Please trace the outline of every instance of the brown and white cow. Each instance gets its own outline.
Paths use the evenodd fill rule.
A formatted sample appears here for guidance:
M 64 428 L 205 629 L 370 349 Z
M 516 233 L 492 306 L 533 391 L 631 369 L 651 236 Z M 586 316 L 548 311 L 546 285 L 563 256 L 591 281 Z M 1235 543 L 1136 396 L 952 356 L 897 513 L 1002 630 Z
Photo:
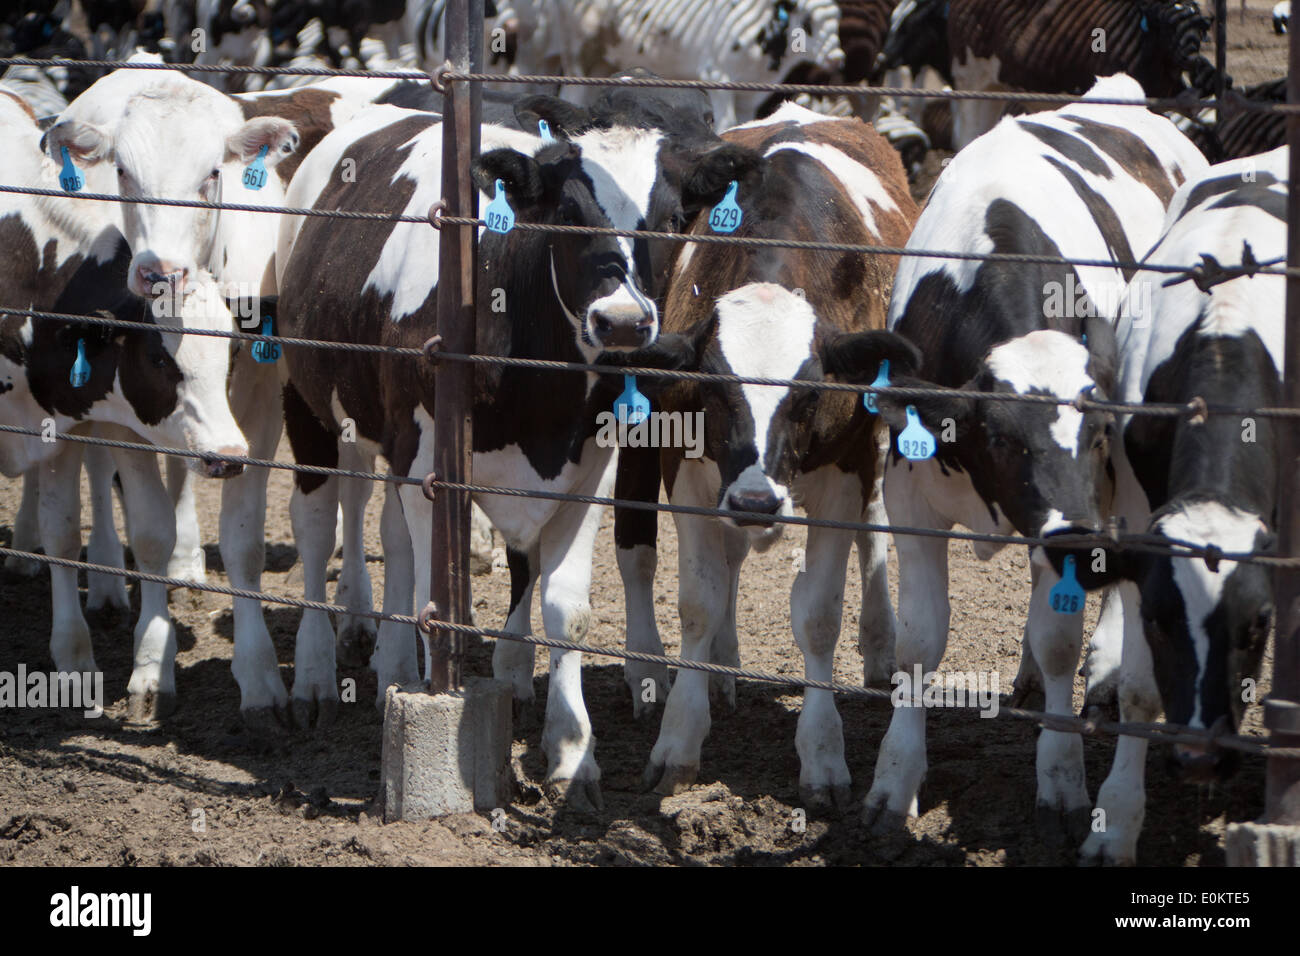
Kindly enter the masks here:
M 875 368 L 885 358 L 901 373 L 918 363 L 914 347 L 883 328 L 896 260 L 872 254 L 688 244 L 677 260 L 665 310 L 665 336 L 655 348 L 669 364 L 711 372 L 820 382 L 845 369 Z M 703 454 L 677 446 L 661 449 L 664 481 L 672 503 L 789 516 L 798 503 L 814 518 L 861 522 L 876 494 L 881 426 L 857 394 L 757 385 L 675 383 L 661 392 L 661 413 L 703 416 Z M 685 191 L 715 192 L 733 180 L 742 217 L 734 235 L 899 246 L 905 242 L 917 214 L 899 158 L 884 139 L 858 120 L 833 120 L 788 103 L 767 119 L 723 133 L 726 145 L 696 175 Z M 737 654 L 735 605 L 740 568 L 751 546 L 763 551 L 779 539 L 783 525 L 753 517 L 720 518 L 676 515 L 683 657 L 734 664 Z M 830 681 L 840 627 L 846 564 L 854 533 L 811 527 L 791 596 L 791 623 L 810 678 Z M 683 669 L 675 680 L 645 776 L 646 785 L 670 793 L 694 781 L 710 720 L 707 674 Z M 839 716 L 830 692 L 808 690 L 795 739 L 801 760 L 800 789 L 810 806 L 848 799 L 849 780 Z M 629 642 L 638 650 L 662 651 L 642 597 L 650 592 L 654 570 L 652 522 L 633 528 L 625 522 L 618 537 L 620 564 L 628 594 Z M 892 639 L 883 535 L 858 535 L 864 584 L 863 620 L 880 624 L 866 639 L 877 645 Z M 619 489 L 654 500 L 659 476 L 642 468 Z M 692 226 L 695 233 L 708 233 L 707 213 Z

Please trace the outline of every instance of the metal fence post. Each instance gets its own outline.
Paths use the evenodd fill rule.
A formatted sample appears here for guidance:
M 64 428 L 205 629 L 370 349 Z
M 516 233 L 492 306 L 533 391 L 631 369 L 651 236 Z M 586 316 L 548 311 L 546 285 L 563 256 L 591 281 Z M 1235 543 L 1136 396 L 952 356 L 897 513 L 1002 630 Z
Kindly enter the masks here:
M 469 529 L 471 497 L 465 492 L 437 491 L 433 505 L 430 595 L 436 617 L 457 624 L 470 624 Z M 438 329 L 445 351 L 460 353 L 475 352 L 476 231 L 471 227 L 444 227 L 439 241 Z M 434 474 L 448 482 L 472 481 L 472 403 L 474 372 L 471 364 L 449 362 L 438 365 L 434 391 Z M 448 216 L 477 216 L 477 194 L 469 174 L 469 164 L 478 151 L 477 88 L 461 82 L 447 82 L 444 97 L 442 156 L 442 195 Z M 476 68 L 482 56 L 483 0 L 448 0 L 445 22 L 446 56 L 451 68 L 462 73 Z M 444 693 L 461 685 L 462 636 L 435 629 L 431 634 L 431 694 Z
M 1264 717 L 1273 746 L 1300 747 L 1300 570 L 1283 567 L 1276 572 L 1275 585 L 1278 613 L 1276 630 L 1271 695 L 1265 703 Z M 1300 509 L 1297 505 L 1296 475 L 1300 473 L 1300 440 L 1296 419 L 1279 419 L 1278 525 L 1279 529 L 1278 553 L 1285 555 L 1300 554 Z M 1300 825 L 1300 760 L 1270 757 L 1266 777 L 1266 821 L 1270 823 Z M 1300 277 L 1287 275 L 1284 375 L 1284 404 L 1300 408 Z M 1300 266 L 1300 114 L 1292 112 L 1285 117 L 1289 150 L 1288 227 L 1288 266 L 1293 270 Z M 1300 33 L 1290 32 L 1287 101 L 1293 106 L 1300 103 Z

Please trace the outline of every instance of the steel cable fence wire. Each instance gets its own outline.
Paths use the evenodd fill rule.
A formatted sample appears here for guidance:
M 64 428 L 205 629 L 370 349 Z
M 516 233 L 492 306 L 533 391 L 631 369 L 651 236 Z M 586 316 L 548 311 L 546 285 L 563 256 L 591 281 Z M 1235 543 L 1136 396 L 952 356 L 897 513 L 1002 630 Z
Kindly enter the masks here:
M 537 646 L 705 672 L 796 689 L 816 689 L 851 697 L 889 701 L 895 692 L 877 688 L 779 675 L 732 666 L 556 639 L 438 620 L 426 612 L 418 616 L 386 613 L 208 583 L 198 583 L 181 578 L 63 558 L 0 545 L 0 557 L 11 557 L 84 572 L 107 574 L 131 580 L 309 610 L 409 625 L 424 631 L 433 630 L 531 644 Z M 1270 748 L 1264 738 L 1212 733 L 1206 729 L 1166 723 L 1120 722 L 999 705 L 998 716 L 1034 721 L 1044 729 L 1070 733 L 1136 736 L 1164 743 L 1187 743 L 1238 750 L 1247 753 L 1300 759 L 1300 749 Z M 945 709 L 978 710 L 978 704 Z

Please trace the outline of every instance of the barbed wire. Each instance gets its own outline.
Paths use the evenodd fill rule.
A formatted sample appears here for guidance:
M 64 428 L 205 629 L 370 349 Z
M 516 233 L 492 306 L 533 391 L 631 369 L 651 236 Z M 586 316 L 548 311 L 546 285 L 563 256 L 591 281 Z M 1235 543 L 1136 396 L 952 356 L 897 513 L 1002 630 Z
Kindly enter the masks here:
M 432 616 L 433 605 L 428 605 L 419 616 L 395 614 L 261 592 L 65 558 L 0 545 L 0 557 L 13 558 L 90 573 L 105 574 L 164 586 L 335 614 L 414 626 L 424 632 L 438 631 L 503 640 L 568 651 L 698 671 L 795 689 L 815 689 L 860 699 L 892 700 L 894 692 L 878 688 L 767 673 L 733 666 L 544 637 L 439 620 Z M 1300 760 L 1300 748 L 1270 747 L 1262 738 L 1227 734 L 1216 734 L 1204 729 L 1169 723 L 1111 721 L 1000 705 L 996 716 L 1033 721 L 1042 729 L 1086 735 L 1106 734 L 1139 737 L 1166 744 L 1188 744 L 1234 750 L 1249 754 Z M 978 710 L 978 704 L 948 709 Z

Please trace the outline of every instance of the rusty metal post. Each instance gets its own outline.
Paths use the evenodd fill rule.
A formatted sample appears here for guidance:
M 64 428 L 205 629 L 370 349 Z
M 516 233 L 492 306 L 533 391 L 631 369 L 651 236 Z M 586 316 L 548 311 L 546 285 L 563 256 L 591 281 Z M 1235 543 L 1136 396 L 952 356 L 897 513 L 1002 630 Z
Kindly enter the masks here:
M 431 600 L 436 618 L 459 624 L 471 623 L 469 552 L 470 495 L 440 490 L 434 498 L 431 550 Z M 438 329 L 445 352 L 474 353 L 475 349 L 476 230 L 469 227 L 443 227 L 439 241 Z M 473 367 L 467 363 L 443 362 L 436 371 L 434 395 L 434 474 L 444 481 L 467 482 L 472 481 L 472 421 Z M 468 172 L 478 148 L 477 90 L 462 82 L 447 82 L 444 98 L 442 157 L 442 195 L 448 216 L 477 216 L 477 193 Z M 483 0 L 448 0 L 445 18 L 446 57 L 451 68 L 462 73 L 477 68 L 474 61 L 482 61 Z M 430 693 L 444 693 L 461 685 L 462 636 L 434 629 L 429 636 L 432 659 Z
M 1279 567 L 1275 579 L 1277 618 L 1271 695 L 1265 703 L 1264 719 L 1274 746 L 1300 748 L 1300 570 Z M 1278 496 L 1279 554 L 1300 555 L 1300 503 L 1297 499 L 1296 475 L 1300 473 L 1300 429 L 1294 419 L 1279 419 L 1279 447 Z M 1266 823 L 1300 825 L 1300 760 L 1269 758 L 1266 776 Z M 1300 408 L 1300 276 L 1287 276 L 1284 375 L 1284 405 Z M 1288 266 L 1295 270 L 1300 264 L 1300 114 L 1288 113 L 1285 121 L 1289 148 L 1288 230 Z M 1300 32 L 1292 31 L 1289 37 L 1289 74 L 1286 100 L 1293 108 L 1300 103 Z

